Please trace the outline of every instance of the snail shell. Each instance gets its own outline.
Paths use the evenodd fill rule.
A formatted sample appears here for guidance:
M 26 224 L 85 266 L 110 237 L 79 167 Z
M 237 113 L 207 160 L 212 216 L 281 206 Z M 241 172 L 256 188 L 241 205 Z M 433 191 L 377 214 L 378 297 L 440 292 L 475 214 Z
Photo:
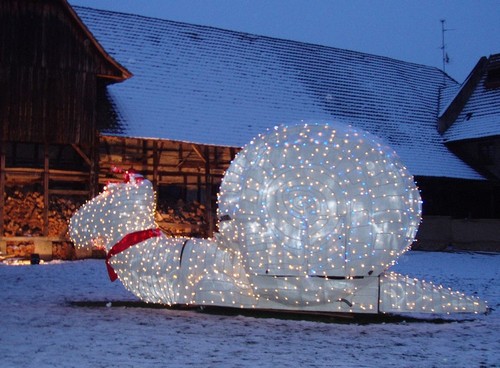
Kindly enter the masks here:
M 252 141 L 239 152 L 223 178 L 219 196 L 220 234 L 230 246 L 239 249 L 248 275 L 348 277 L 378 275 L 390 266 L 414 241 L 421 216 L 421 198 L 412 177 L 393 150 L 372 134 L 340 123 L 327 123 L 276 127 Z

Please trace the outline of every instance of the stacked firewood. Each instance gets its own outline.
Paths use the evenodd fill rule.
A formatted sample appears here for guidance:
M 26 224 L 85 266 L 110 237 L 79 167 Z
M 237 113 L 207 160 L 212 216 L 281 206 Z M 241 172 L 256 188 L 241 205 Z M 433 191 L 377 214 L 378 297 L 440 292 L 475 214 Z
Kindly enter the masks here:
M 76 255 L 75 254 L 75 250 L 71 242 L 52 242 L 52 254 L 53 258 L 57 259 L 68 260 L 74 259 Z
M 36 253 L 35 241 L 6 241 L 6 257 L 13 257 L 28 258 L 34 253 Z M 52 259 L 70 260 L 75 258 L 75 250 L 71 242 L 52 242 Z
M 39 237 L 44 236 L 44 196 L 35 186 L 17 186 L 8 188 L 4 194 L 4 235 L 6 238 L 13 237 Z M 178 201 L 162 201 L 158 203 L 155 219 L 160 228 L 170 236 L 188 236 L 205 237 L 207 229 L 206 218 L 206 209 L 204 205 L 196 201 L 186 203 L 181 200 Z M 87 200 L 82 197 L 63 195 L 50 195 L 49 200 L 48 225 L 48 236 L 58 238 L 62 240 L 52 242 L 52 256 L 56 259 L 71 259 L 75 257 L 75 250 L 68 238 L 68 222 L 75 211 Z M 21 240 L 7 240 L 6 248 L 8 256 L 23 257 L 28 257 L 35 252 L 34 242 L 25 239 Z
M 4 236 L 8 237 L 19 236 L 43 236 L 44 219 L 44 199 L 42 193 L 29 186 L 8 188 L 5 194 L 5 211 Z M 206 230 L 206 207 L 198 201 L 187 202 L 179 201 L 160 201 L 157 206 L 156 221 L 166 232 L 175 235 L 198 236 Z M 72 215 L 84 202 L 85 198 L 73 196 L 60 196 L 50 195 L 49 200 L 49 208 L 48 219 L 49 223 L 48 236 L 67 239 L 68 222 Z
M 62 238 L 67 237 L 68 225 L 70 219 L 73 214 L 81 205 L 85 201 L 82 199 L 66 196 L 64 197 L 51 197 L 49 201 L 49 236 L 58 236 Z
M 6 244 L 6 252 L 8 256 L 12 256 L 26 258 L 30 256 L 35 251 L 35 247 L 33 242 L 29 241 L 17 242 L 13 242 L 7 241 Z
M 4 209 L 5 213 L 4 236 L 42 236 L 43 232 L 43 210 L 44 204 L 43 195 L 37 191 L 29 191 L 20 187 L 14 187 L 7 190 L 4 196 L 5 200 Z
M 32 190 L 28 187 L 16 187 L 8 189 L 4 195 L 5 201 L 5 210 L 4 236 L 43 236 L 44 218 L 44 199 L 42 194 L 38 191 Z M 66 237 L 68 220 L 77 208 L 83 203 L 83 199 L 69 196 L 50 196 L 49 201 L 49 208 L 48 219 L 49 223 L 48 232 L 48 236 Z
M 203 234 L 206 230 L 206 210 L 205 206 L 197 201 L 186 203 L 179 199 L 177 202 L 162 201 L 158 203 L 155 220 L 164 231 L 171 235 L 182 236 L 198 236 Z
M 180 223 L 201 224 L 205 222 L 205 206 L 196 201 L 185 203 L 181 200 L 178 200 L 175 204 L 168 202 L 162 202 L 158 204 L 157 209 L 157 216 L 160 216 L 163 221 L 176 223 Z

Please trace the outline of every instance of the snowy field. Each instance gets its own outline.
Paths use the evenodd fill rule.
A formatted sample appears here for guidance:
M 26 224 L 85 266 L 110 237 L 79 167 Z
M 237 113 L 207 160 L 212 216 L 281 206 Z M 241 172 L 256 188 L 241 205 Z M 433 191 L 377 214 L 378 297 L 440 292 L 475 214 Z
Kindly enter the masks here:
M 356 320 L 348 323 L 322 319 L 314 320 L 205 313 L 194 311 L 146 307 L 135 300 L 119 282 L 110 283 L 103 260 L 89 260 L 70 262 L 53 262 L 35 266 L 13 266 L 0 264 L 0 367 L 259 367 L 471 367 L 500 367 L 500 254 L 410 252 L 401 258 L 393 270 L 447 286 L 471 294 L 475 293 L 487 301 L 493 310 L 492 314 L 428 319 L 385 320 L 366 324 Z

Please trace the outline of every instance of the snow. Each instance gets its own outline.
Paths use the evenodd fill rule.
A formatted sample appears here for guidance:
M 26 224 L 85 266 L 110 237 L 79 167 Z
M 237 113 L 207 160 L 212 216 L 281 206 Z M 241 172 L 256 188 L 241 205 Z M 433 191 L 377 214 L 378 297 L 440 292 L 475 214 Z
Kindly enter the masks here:
M 488 73 L 484 72 L 481 79 L 477 84 L 472 94 L 463 107 L 451 127 L 444 133 L 443 137 L 446 142 L 458 141 L 466 139 L 482 138 L 500 135 L 500 126 L 499 122 L 500 112 L 500 88 L 488 88 L 487 83 Z M 490 59 L 493 64 L 495 56 L 491 56 Z M 496 57 L 500 60 L 500 56 Z
M 403 256 L 392 270 L 445 285 L 469 294 L 475 293 L 488 301 L 493 311 L 490 315 L 424 316 L 370 323 L 351 322 L 319 318 L 262 318 L 255 314 L 245 316 L 228 313 L 203 313 L 192 310 L 174 310 L 141 304 L 118 282 L 110 283 L 103 260 L 87 260 L 16 266 L 0 264 L 1 291 L 0 358 L 2 367 L 186 367 L 322 367 L 500 367 L 500 282 L 500 255 L 488 253 L 435 253 L 411 251 Z
M 368 131 L 380 137 L 398 153 L 406 167 L 415 175 L 480 180 L 485 179 L 447 149 L 437 129 L 437 116 L 443 84 L 458 84 L 436 68 L 358 52 L 225 30 L 209 27 L 75 6 L 74 9 L 96 39 L 111 56 L 134 75 L 129 80 L 107 86 L 108 98 L 116 114 L 116 124 L 101 131 L 103 135 L 171 140 L 211 145 L 241 147 L 259 134 L 277 125 L 298 123 L 304 121 L 340 121 Z

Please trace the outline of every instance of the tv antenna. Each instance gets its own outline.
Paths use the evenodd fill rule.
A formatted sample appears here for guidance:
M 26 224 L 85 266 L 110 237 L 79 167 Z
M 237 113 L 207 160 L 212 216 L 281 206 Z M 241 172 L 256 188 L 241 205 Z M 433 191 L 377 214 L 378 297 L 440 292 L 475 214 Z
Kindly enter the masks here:
M 441 45 L 442 55 L 442 68 L 445 73 L 446 71 L 446 66 L 450 61 L 450 59 L 446 50 L 445 36 L 445 32 L 450 30 L 452 29 L 449 29 L 445 28 L 445 24 L 446 20 L 444 19 L 440 19 L 441 25 L 442 41 Z

